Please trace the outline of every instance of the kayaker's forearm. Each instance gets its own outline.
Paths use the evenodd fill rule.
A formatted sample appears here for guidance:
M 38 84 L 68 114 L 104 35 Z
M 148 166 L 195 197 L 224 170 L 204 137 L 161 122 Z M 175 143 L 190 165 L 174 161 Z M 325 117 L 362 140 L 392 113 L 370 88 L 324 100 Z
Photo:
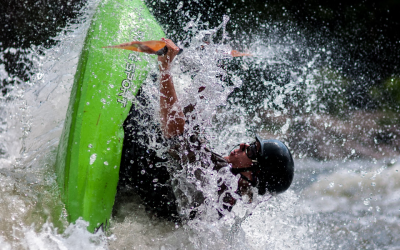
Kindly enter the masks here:
M 169 39 L 161 39 L 165 42 L 167 49 L 166 54 L 158 56 L 159 67 L 161 72 L 160 81 L 160 112 L 161 124 L 164 135 L 167 139 L 182 134 L 184 130 L 185 118 L 181 108 L 179 104 L 170 72 L 171 65 L 174 58 L 179 52 L 179 48 Z
M 170 138 L 182 134 L 184 130 L 185 118 L 181 108 L 178 101 L 172 78 L 172 76 L 169 72 L 161 70 L 160 85 L 160 103 L 161 123 L 163 132 L 165 137 Z

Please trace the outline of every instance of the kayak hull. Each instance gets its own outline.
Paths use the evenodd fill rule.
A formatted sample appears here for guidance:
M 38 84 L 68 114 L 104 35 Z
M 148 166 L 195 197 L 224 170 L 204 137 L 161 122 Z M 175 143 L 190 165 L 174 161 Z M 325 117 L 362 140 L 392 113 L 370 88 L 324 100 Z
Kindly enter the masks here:
M 79 61 L 70 98 L 70 101 L 58 150 L 56 164 L 57 181 L 61 191 L 61 197 L 65 205 L 68 215 L 68 221 L 75 222 L 79 217 L 89 222 L 88 230 L 92 232 L 101 227 L 106 228 L 110 218 L 115 197 L 118 180 L 124 132 L 122 126 L 123 122 L 127 116 L 133 99 L 141 85 L 147 78 L 149 63 L 156 63 L 156 57 L 140 53 L 116 49 L 105 49 L 101 47 L 125 42 L 131 40 L 157 40 L 165 36 L 162 30 L 141 0 L 105 0 L 100 3 L 91 23 Z

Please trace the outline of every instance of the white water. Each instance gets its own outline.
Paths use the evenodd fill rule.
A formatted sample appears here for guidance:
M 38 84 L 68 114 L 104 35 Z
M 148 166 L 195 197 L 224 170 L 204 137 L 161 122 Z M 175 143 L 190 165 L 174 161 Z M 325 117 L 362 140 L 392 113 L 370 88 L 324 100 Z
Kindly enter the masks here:
M 79 54 L 96 2 L 91 0 L 86 7 L 84 16 L 78 24 L 69 26 L 67 35 L 58 35 L 59 44 L 51 49 L 32 48 L 36 73 L 29 82 L 16 88 L 6 97 L 0 100 L 0 148 L 5 152 L 0 155 L 0 249 L 319 249 L 400 249 L 400 242 L 397 238 L 400 233 L 400 166 L 398 161 L 346 161 L 318 162 L 311 160 L 295 160 L 296 172 L 293 184 L 289 191 L 274 198 L 260 197 L 258 206 L 240 202 L 234 207 L 233 212 L 219 220 L 195 220 L 181 226 L 149 217 L 138 199 L 123 205 L 112 220 L 110 232 L 91 234 L 85 230 L 85 222 L 79 221 L 75 224 L 68 224 L 65 219 L 65 211 L 58 197 L 53 168 L 58 140 L 60 136 Z M 218 105 L 223 104 L 231 89 L 225 89 L 214 79 L 209 87 L 218 98 L 198 101 L 209 113 L 202 118 L 210 123 L 208 130 L 211 143 L 218 152 L 226 152 L 230 146 L 238 142 L 252 140 L 246 133 L 245 112 L 237 106 L 229 115 L 239 118 L 228 125 L 215 121 L 219 126 L 219 130 L 212 130 L 212 112 L 216 113 Z M 183 103 L 189 100 L 183 96 L 185 92 L 197 91 L 198 85 L 183 85 L 189 82 L 187 74 L 179 73 L 179 59 L 177 62 L 175 81 L 180 84 L 179 92 Z M 265 47 L 262 59 L 274 63 L 273 58 L 282 51 L 282 47 L 260 43 Z M 251 209 L 252 215 L 245 214 Z M 274 100 L 279 106 L 280 100 Z M 198 45 L 193 41 L 193 48 Z M 0 68 L 3 77 L 5 72 Z M 239 80 L 234 84 L 241 85 Z M 210 63 L 208 67 L 216 66 Z

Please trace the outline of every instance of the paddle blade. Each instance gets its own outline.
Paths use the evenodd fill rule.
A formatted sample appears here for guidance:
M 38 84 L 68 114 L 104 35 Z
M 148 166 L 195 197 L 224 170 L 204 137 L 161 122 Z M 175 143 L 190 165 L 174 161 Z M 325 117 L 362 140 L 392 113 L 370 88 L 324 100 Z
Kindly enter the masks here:
M 236 50 L 232 50 L 231 53 L 232 57 L 237 57 L 248 56 L 252 56 L 252 54 L 248 53 L 243 53 Z
M 153 54 L 166 46 L 166 43 L 163 41 L 156 41 L 152 40 L 154 41 L 145 41 L 143 42 L 135 41 L 112 46 L 106 46 L 102 48 L 115 48 L 129 50 L 133 51 L 142 52 L 150 54 Z

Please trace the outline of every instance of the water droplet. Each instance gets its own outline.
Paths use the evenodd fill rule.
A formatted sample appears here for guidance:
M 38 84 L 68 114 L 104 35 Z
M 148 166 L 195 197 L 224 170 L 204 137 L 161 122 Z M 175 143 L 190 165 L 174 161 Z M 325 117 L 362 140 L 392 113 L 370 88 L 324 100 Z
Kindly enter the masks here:
M 88 102 L 85 104 L 89 105 L 91 103 Z
M 141 170 L 141 174 L 144 175 L 146 171 L 145 170 Z
M 90 144 L 89 143 L 88 148 L 93 148 L 93 146 L 94 145 Z
M 104 165 L 109 165 L 107 161 L 106 162 L 105 160 Z
M 176 10 L 174 11 L 176 12 L 183 7 L 183 3 L 181 0 L 178 5 Z
M 110 149 L 111 148 L 107 148 L 108 152 Z
M 97 155 L 98 154 L 92 154 L 90 157 L 90 165 L 91 165 L 95 162 Z
M 103 98 L 102 97 L 101 102 L 104 104 L 106 104 L 106 100 Z
M 372 181 L 371 186 L 376 186 L 376 184 L 377 183 L 373 182 Z
M 154 179 L 153 180 L 154 183 L 158 182 L 158 178 L 156 178 Z

